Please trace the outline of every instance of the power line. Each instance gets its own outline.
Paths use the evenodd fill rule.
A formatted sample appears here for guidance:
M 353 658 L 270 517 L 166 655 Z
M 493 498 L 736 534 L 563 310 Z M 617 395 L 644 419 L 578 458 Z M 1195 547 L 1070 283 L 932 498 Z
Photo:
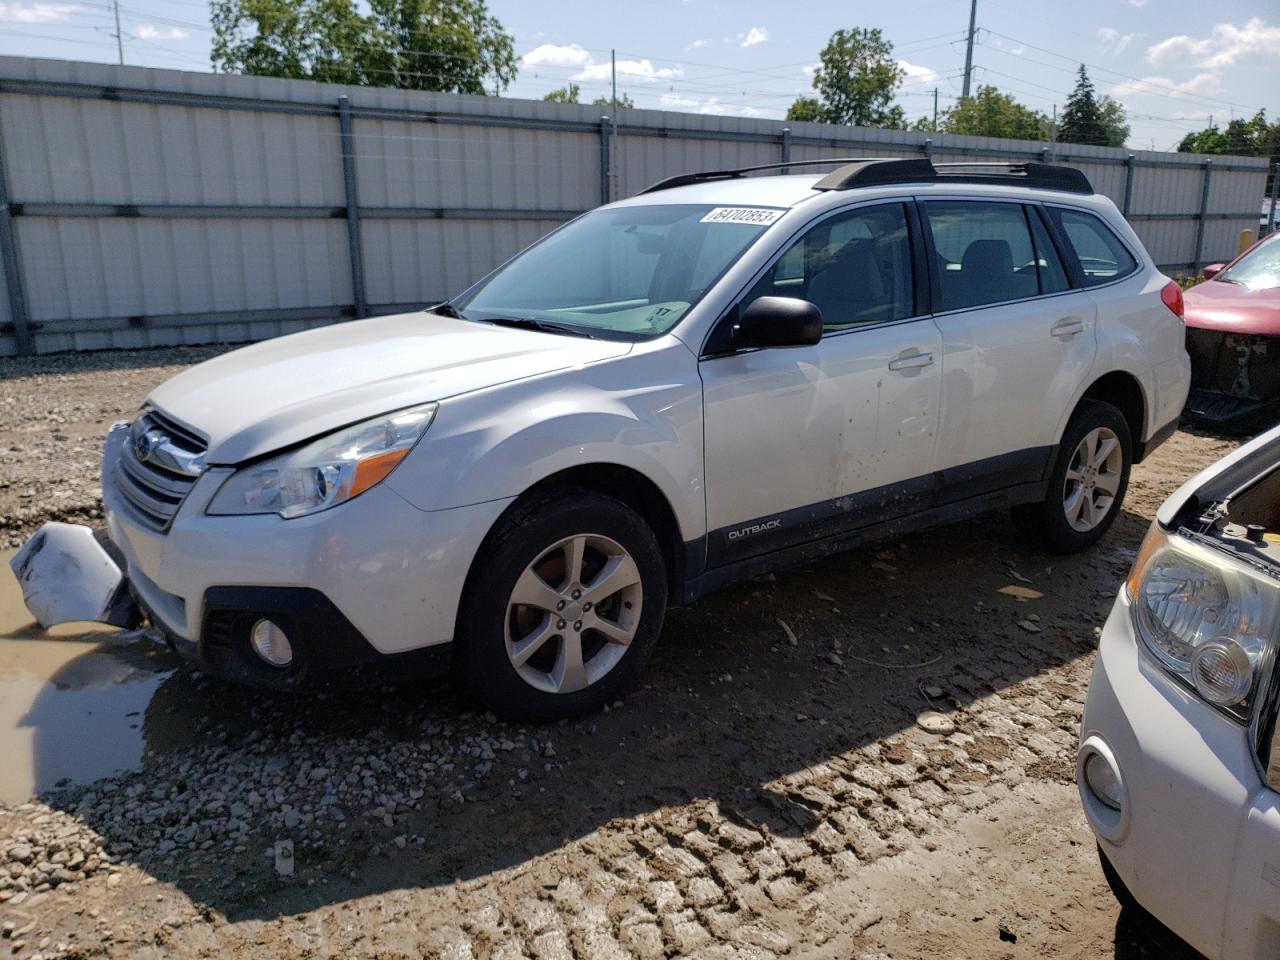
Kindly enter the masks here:
M 1235 108 L 1243 105 L 1231 101 L 1198 94 L 1189 94 L 1175 86 L 1137 77 L 1094 64 L 1079 60 L 1015 37 L 988 29 L 988 33 L 1052 56 L 1069 61 L 1074 64 L 1081 64 L 1093 70 L 1150 86 L 1163 87 L 1180 98 L 1195 99 L 1212 102 Z M 1059 66 L 1038 61 L 1030 61 L 1057 69 L 1066 69 Z M 999 46 L 991 49 L 1000 50 Z

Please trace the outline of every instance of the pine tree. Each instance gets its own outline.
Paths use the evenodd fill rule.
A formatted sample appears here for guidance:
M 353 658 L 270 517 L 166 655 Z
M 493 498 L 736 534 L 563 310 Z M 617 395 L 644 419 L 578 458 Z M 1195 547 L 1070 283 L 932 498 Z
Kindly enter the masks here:
M 1083 64 L 1079 67 L 1077 83 L 1065 106 L 1057 137 L 1060 142 L 1101 145 L 1107 144 L 1108 140 L 1103 123 L 1099 104 L 1093 85 Z

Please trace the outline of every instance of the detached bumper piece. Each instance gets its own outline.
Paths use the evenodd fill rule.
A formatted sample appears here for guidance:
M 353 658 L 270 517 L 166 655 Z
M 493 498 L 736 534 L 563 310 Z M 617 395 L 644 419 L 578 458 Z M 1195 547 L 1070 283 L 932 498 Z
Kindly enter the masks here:
M 1244 430 L 1273 421 L 1280 413 L 1280 338 L 1226 333 L 1219 331 L 1187 328 L 1187 347 L 1191 360 L 1192 381 L 1186 411 L 1190 418 L 1225 428 Z
M 10 565 L 22 588 L 25 605 L 39 624 L 46 628 L 69 622 L 99 622 L 130 629 L 140 623 L 141 613 L 131 594 L 123 567 L 123 560 L 103 532 L 80 525 L 52 522 L 44 524 L 11 559 Z

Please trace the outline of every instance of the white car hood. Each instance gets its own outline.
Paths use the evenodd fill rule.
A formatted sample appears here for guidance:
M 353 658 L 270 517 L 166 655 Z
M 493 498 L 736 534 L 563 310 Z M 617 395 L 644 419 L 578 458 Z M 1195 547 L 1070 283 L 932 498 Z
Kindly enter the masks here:
M 1170 529 L 1177 523 L 1179 514 L 1190 506 L 1197 510 L 1202 510 L 1264 474 L 1274 470 L 1280 455 L 1280 425 L 1265 432 L 1190 478 L 1171 495 L 1157 510 L 1157 519 L 1162 526 Z
M 494 326 L 419 312 L 346 323 L 273 339 L 225 354 L 180 373 L 154 390 L 147 401 L 171 418 L 208 438 L 210 464 L 235 464 L 382 413 L 512 381 L 625 355 L 631 344 Z

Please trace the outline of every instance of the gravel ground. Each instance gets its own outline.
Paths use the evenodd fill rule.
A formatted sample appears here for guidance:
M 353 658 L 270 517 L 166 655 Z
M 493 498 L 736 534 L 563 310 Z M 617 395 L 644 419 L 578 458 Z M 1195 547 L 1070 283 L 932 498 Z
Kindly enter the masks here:
M 165 680 L 141 720 L 149 744 L 141 769 L 0 809 L 0 932 L 5 953 L 26 957 L 284 956 L 601 957 L 1133 958 L 1166 956 L 1112 902 L 1071 784 L 1074 746 L 1098 631 L 1156 505 L 1189 473 L 1226 453 L 1234 443 L 1182 432 L 1135 471 L 1125 512 L 1101 546 L 1079 557 L 1050 557 L 1024 546 L 1003 517 L 963 524 L 731 588 L 672 615 L 639 688 L 604 712 L 551 726 L 516 726 L 474 712 L 444 680 L 301 697 L 238 689 L 181 669 Z M 174 350 L 0 362 L 0 534 L 15 543 L 45 519 L 96 517 L 99 440 L 109 422 L 132 413 L 151 384 L 215 350 Z M 36 729 L 37 754 L 56 755 L 63 732 Z

